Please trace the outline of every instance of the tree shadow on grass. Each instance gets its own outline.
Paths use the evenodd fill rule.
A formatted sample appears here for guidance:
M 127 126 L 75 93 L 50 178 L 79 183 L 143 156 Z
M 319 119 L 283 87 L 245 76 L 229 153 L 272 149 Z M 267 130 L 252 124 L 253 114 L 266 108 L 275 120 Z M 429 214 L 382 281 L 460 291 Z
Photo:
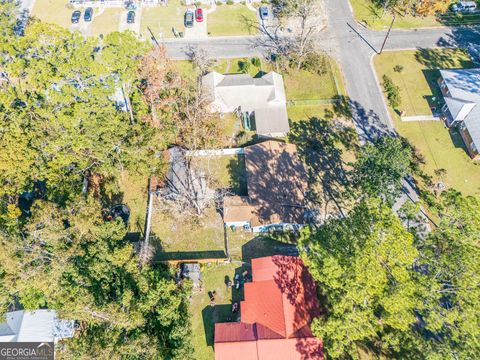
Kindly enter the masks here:
M 205 339 L 207 346 L 214 346 L 214 331 L 215 323 L 228 322 L 228 320 L 231 315 L 231 304 L 220 304 L 213 306 L 206 306 L 202 311 L 202 317 L 204 328 Z
M 231 182 L 231 191 L 237 195 L 243 196 L 247 196 L 247 183 L 246 179 L 245 158 L 243 155 L 237 155 L 235 158 L 231 159 L 227 165 L 227 169 L 230 176 Z
M 342 157 L 344 149 L 349 150 L 354 150 L 357 146 L 357 133 L 352 127 L 348 127 L 341 123 L 333 120 L 325 120 L 314 117 L 309 119 L 295 122 L 292 126 L 289 139 L 292 143 L 296 144 L 300 157 L 307 167 L 307 174 L 310 188 L 315 188 L 316 185 L 320 185 L 326 202 L 333 201 L 341 212 L 343 195 L 348 183 L 348 175 L 345 166 L 346 165 Z

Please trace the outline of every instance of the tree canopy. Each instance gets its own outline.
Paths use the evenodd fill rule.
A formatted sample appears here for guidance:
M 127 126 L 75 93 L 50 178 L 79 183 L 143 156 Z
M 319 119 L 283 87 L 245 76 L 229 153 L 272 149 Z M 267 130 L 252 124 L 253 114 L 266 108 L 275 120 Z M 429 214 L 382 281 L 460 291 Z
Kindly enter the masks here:
M 126 238 L 127 229 L 121 220 L 107 221 L 104 217 L 103 193 L 113 186 L 124 171 L 145 177 L 163 171 L 162 159 L 158 154 L 164 150 L 172 137 L 169 129 L 160 128 L 146 120 L 149 109 L 143 97 L 141 63 L 150 49 L 148 43 L 139 41 L 132 32 L 115 32 L 100 38 L 85 37 L 56 26 L 29 19 L 21 35 L 15 32 L 17 10 L 12 2 L 0 2 L 0 311 L 3 315 L 14 303 L 26 309 L 48 308 L 57 310 L 61 317 L 78 321 L 80 330 L 75 338 L 66 342 L 57 356 L 65 359 L 117 358 L 121 356 L 132 359 L 172 359 L 192 357 L 190 320 L 188 307 L 189 285 L 178 286 L 170 267 L 158 264 L 140 264 L 135 247 Z M 92 186 L 99 179 L 99 189 L 84 190 L 85 181 Z M 30 204 L 20 209 L 20 200 L 28 197 Z

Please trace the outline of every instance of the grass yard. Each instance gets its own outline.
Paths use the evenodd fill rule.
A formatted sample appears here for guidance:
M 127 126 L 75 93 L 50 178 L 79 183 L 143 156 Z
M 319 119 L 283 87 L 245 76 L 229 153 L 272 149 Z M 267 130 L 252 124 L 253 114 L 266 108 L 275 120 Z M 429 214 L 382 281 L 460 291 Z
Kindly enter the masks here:
M 123 171 L 119 184 L 121 200 L 119 202 L 127 204 L 130 208 L 129 231 L 131 233 L 143 233 L 146 213 L 147 205 L 147 198 L 148 178 L 131 175 Z
M 441 98 L 436 81 L 438 77 L 438 68 L 472 67 L 472 65 L 463 51 L 457 50 L 437 49 L 433 50 L 427 50 L 392 52 L 385 52 L 373 59 L 379 79 L 384 73 L 391 77 L 396 85 L 400 87 L 400 91 L 402 98 L 402 110 L 406 111 L 407 115 L 425 115 L 430 113 L 430 104 L 440 102 Z M 478 182 L 480 175 L 480 165 L 476 165 L 470 158 L 464 148 L 460 137 L 455 129 L 450 130 L 446 129 L 441 121 L 407 122 L 402 122 L 396 113 L 390 108 L 390 113 L 394 119 L 396 128 L 400 135 L 408 139 L 413 146 L 425 157 L 424 171 L 433 178 L 434 182 L 441 181 L 467 195 L 472 194 L 480 195 L 480 188 Z M 435 174 L 435 170 L 445 169 L 447 174 L 440 177 Z M 400 65 L 404 67 L 403 71 L 399 73 L 392 70 L 395 65 Z M 432 101 L 433 96 L 438 99 Z
M 71 24 L 71 16 L 73 11 L 73 7 L 70 7 L 67 0 L 36 0 L 33 7 L 32 12 L 32 16 L 36 17 L 42 21 L 59 25 L 66 28 L 70 28 Z
M 190 306 L 193 336 L 192 340 L 195 353 L 194 358 L 198 360 L 210 360 L 214 358 L 213 344 L 214 336 L 214 324 L 217 322 L 225 322 L 235 320 L 232 315 L 231 308 L 233 301 L 238 301 L 243 299 L 243 287 L 238 290 L 230 288 L 228 290 L 225 283 L 226 277 L 233 281 L 235 273 L 242 273 L 245 267 L 241 267 L 239 263 L 223 263 L 219 264 L 206 264 L 202 266 L 203 289 L 193 294 Z M 215 301 L 216 305 L 214 307 L 210 306 L 209 291 L 216 291 Z
M 126 11 L 122 8 L 107 8 L 103 9 L 95 9 L 95 15 L 92 21 L 89 26 L 89 35 L 97 36 L 101 34 L 108 34 L 115 31 L 118 31 L 122 12 Z
M 320 105 L 289 105 L 287 108 L 288 115 L 290 120 L 294 122 L 296 121 L 305 120 L 312 118 L 320 118 L 322 119 L 328 117 L 330 113 L 333 113 L 334 109 L 333 105 L 324 105 L 318 104 Z
M 155 260 L 178 259 L 209 258 L 215 258 L 224 253 L 224 238 L 223 221 L 221 217 L 214 208 L 208 208 L 205 215 L 199 222 L 189 217 L 179 218 L 169 214 L 167 212 L 163 213 L 159 210 L 162 206 L 167 206 L 156 201 L 154 205 L 156 209 L 153 214 L 152 219 L 152 234 L 157 239 L 152 244 L 156 249 Z
M 399 88 L 402 101 L 400 109 L 404 111 L 407 116 L 431 114 L 431 106 L 439 107 L 443 102 L 440 90 L 436 82 L 439 77 L 439 73 L 438 69 L 447 68 L 463 68 L 472 67 L 473 65 L 465 51 L 458 49 L 420 49 L 422 50 L 400 51 L 387 51 L 374 58 L 374 64 L 380 81 L 384 74 L 388 75 Z M 395 72 L 394 67 L 398 65 L 404 68 L 401 72 Z
M 254 258 L 279 254 L 296 255 L 295 245 L 274 240 L 270 238 L 256 237 L 251 233 L 245 233 L 240 231 L 234 232 L 228 230 L 229 241 L 232 258 L 232 263 L 206 264 L 202 265 L 203 290 L 193 294 L 190 306 L 193 335 L 193 344 L 195 351 L 195 359 L 202 360 L 211 360 L 214 356 L 213 348 L 214 326 L 215 322 L 224 322 L 236 320 L 236 316 L 232 316 L 231 309 L 232 302 L 244 300 L 243 287 L 237 290 L 226 287 L 226 281 L 233 280 L 236 273 L 240 274 L 245 270 L 251 270 L 251 259 Z M 208 291 L 216 291 L 215 299 L 216 305 L 211 308 Z
M 144 8 L 143 7 L 140 28 L 141 38 L 148 39 L 152 36 L 148 30 L 149 27 L 158 40 L 162 38 L 170 38 L 174 37 L 172 30 L 173 26 L 177 32 L 184 32 L 183 15 L 184 17 L 185 7 L 181 5 L 181 0 L 170 0 L 167 6 L 148 7 Z
M 211 173 L 215 178 L 216 188 L 221 189 L 229 189 L 236 194 L 243 195 L 247 192 L 246 188 L 245 161 L 244 155 L 225 155 L 221 156 L 212 156 L 198 157 L 196 160 L 199 167 L 203 169 L 207 173 Z
M 237 4 L 235 5 L 225 5 L 217 6 L 216 10 L 208 15 L 208 20 L 207 24 L 208 34 L 212 36 L 222 36 L 245 35 L 254 35 L 254 30 L 250 29 L 246 23 L 249 22 L 253 22 L 257 21 L 257 13 L 248 9 L 244 4 Z M 247 22 L 243 20 L 246 18 Z
M 458 14 L 451 12 L 447 12 L 443 14 L 427 16 L 418 16 L 398 14 L 394 24 L 394 28 L 406 29 L 428 27 L 448 26 L 469 25 L 479 24 L 480 20 L 480 14 Z M 389 27 L 393 18 L 391 14 L 383 11 L 383 7 L 377 7 L 373 5 L 371 0 L 350 0 L 356 20 L 372 29 L 379 30 L 385 29 Z

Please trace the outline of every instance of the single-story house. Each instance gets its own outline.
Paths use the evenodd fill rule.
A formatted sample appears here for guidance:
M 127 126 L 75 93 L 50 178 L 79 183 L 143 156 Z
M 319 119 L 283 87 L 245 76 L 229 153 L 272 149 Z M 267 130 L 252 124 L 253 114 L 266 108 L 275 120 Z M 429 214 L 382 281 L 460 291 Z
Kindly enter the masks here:
M 244 290 L 244 300 L 240 304 L 241 322 L 215 323 L 214 344 L 215 360 L 262 360 L 273 359 L 277 360 L 324 359 L 322 340 L 315 337 L 312 332 L 310 326 L 312 320 L 321 314 L 314 281 L 300 258 L 293 256 L 277 256 L 252 259 L 252 282 L 245 283 Z
M 210 103 L 210 108 L 211 112 L 230 113 L 236 112 L 242 115 L 244 123 L 253 123 L 252 127 L 259 136 L 272 137 L 282 137 L 287 135 L 290 130 L 286 106 L 286 98 L 283 77 L 277 73 L 272 71 L 259 78 L 254 78 L 247 74 L 229 74 L 223 75 L 217 72 L 211 72 L 202 77 L 202 85 Z
M 440 70 L 441 75 L 438 81 L 445 100 L 445 104 L 442 109 L 446 124 L 450 127 L 456 126 L 459 130 L 461 136 L 472 159 L 480 160 L 480 67 L 473 69 L 456 69 Z
M 247 196 L 229 196 L 224 198 L 223 211 L 225 226 L 243 227 L 254 232 L 266 232 L 270 230 L 291 230 L 299 228 L 306 223 L 305 219 L 307 210 L 305 203 L 305 196 L 307 189 L 307 175 L 306 170 L 297 153 L 296 145 L 273 140 L 269 140 L 261 143 L 245 147 L 244 151 L 246 168 Z
M 57 342 L 62 339 L 74 337 L 74 320 L 62 320 L 58 318 L 56 311 L 45 309 L 31 311 L 24 311 L 24 310 L 8 312 L 5 317 L 5 322 L 0 323 L 0 342 Z

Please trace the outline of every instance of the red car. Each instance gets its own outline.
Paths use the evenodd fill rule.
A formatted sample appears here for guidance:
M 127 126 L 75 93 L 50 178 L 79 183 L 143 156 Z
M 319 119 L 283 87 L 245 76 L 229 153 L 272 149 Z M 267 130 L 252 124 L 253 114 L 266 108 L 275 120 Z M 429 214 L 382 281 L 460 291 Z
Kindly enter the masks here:
M 197 22 L 203 22 L 203 10 L 201 8 L 197 8 L 195 11 L 195 18 Z

